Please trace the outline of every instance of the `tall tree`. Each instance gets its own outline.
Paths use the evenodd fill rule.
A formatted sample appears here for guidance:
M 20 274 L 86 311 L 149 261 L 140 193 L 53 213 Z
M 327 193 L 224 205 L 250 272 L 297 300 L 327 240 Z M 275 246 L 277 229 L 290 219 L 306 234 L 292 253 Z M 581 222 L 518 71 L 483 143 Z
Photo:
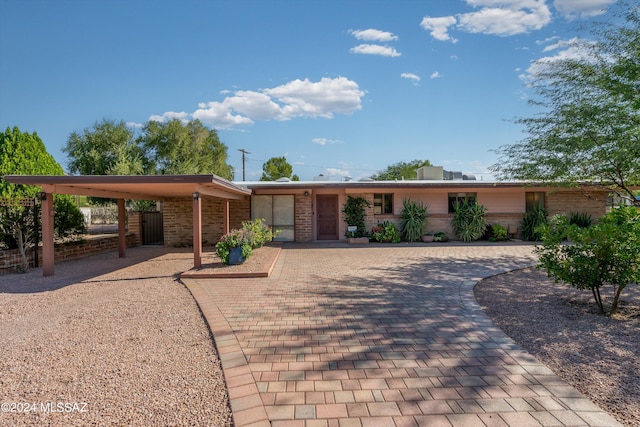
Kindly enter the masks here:
M 145 159 L 148 163 L 153 165 L 153 173 L 162 174 L 215 174 L 226 179 L 233 179 L 232 167 L 227 164 L 227 146 L 220 141 L 216 131 L 206 128 L 201 121 L 195 120 L 184 124 L 179 120 L 175 119 L 164 123 L 155 121 L 148 122 L 143 129 L 143 134 L 139 139 L 139 143 L 144 152 Z
M 429 160 L 416 160 L 418 159 L 408 162 L 402 161 L 388 166 L 385 170 L 371 176 L 372 179 L 377 180 L 417 180 L 417 170 L 422 167 L 427 166 L 433 166 Z
M 0 134 L 0 175 L 16 174 L 27 175 L 64 175 L 63 169 L 47 151 L 44 144 L 35 132 L 31 134 L 21 132 L 17 126 L 12 129 L 7 128 L 5 132 Z M 36 243 L 37 236 L 33 231 L 35 222 L 40 218 L 33 217 L 33 211 L 29 211 L 20 200 L 27 198 L 34 198 L 39 190 L 39 187 L 12 184 L 0 178 L 0 197 L 5 199 L 0 208 L 0 244 L 10 248 L 20 248 L 23 258 L 23 263 L 26 269 L 26 248 Z M 84 218 L 70 195 L 56 195 L 54 199 L 54 209 L 56 213 L 54 220 L 54 231 L 57 236 L 64 237 L 85 232 Z
M 297 175 L 293 175 L 293 169 L 291 164 L 289 164 L 284 156 L 280 157 L 273 157 L 268 160 L 263 165 L 263 173 L 260 179 L 262 181 L 274 181 L 280 178 L 288 178 L 294 181 L 298 181 L 299 179 Z
M 4 133 L 0 133 L 0 177 L 11 174 L 32 175 L 64 175 L 63 169 L 47 151 L 43 142 L 36 133 L 21 132 L 17 126 L 12 129 L 7 128 Z M 37 187 L 12 184 L 2 179 L 0 183 L 0 198 L 26 198 L 35 197 L 38 191 Z
M 62 151 L 67 155 L 69 172 L 87 175 L 140 174 L 144 171 L 142 160 L 141 151 L 135 142 L 133 130 L 129 129 L 124 121 L 117 122 L 109 119 L 104 119 L 100 122 L 96 122 L 91 128 L 86 128 L 80 132 L 75 131 L 71 133 Z
M 576 185 L 585 181 L 600 185 L 638 205 L 632 187 L 640 184 L 640 86 L 640 7 L 619 3 L 624 9 L 622 21 L 594 27 L 595 41 L 583 42 L 576 46 L 585 53 L 579 58 L 571 57 L 539 64 L 542 70 L 533 77 L 532 87 L 540 99 L 530 102 L 543 111 L 533 117 L 516 119 L 524 127 L 529 136 L 517 144 L 503 146 L 498 149 L 499 161 L 491 168 L 499 179 L 518 179 L 562 185 Z

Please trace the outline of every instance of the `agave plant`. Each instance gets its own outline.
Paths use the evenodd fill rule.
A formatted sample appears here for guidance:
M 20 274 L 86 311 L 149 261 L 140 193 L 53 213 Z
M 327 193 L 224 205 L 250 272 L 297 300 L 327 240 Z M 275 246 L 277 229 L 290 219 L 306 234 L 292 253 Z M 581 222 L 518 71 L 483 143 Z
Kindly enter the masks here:
M 457 201 L 454 205 L 454 215 L 451 221 L 451 224 L 457 236 L 463 241 L 468 242 L 480 239 L 487 229 L 487 223 L 485 218 L 486 210 L 484 206 L 478 204 L 473 200 L 464 199 L 466 200 Z
M 411 242 L 420 240 L 428 224 L 428 208 L 421 202 L 416 202 L 409 199 L 403 199 L 403 208 L 400 215 L 401 222 L 400 224 L 403 236 L 405 240 Z

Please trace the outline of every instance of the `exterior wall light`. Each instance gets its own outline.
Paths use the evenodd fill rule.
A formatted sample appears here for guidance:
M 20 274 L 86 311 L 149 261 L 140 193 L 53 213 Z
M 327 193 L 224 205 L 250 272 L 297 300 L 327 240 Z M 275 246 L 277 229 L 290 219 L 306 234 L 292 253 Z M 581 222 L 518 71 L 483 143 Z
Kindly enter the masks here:
M 193 200 L 199 200 L 200 195 L 199 192 L 195 192 L 191 195 L 193 196 Z
M 37 198 L 41 201 L 45 201 L 46 199 L 46 192 L 45 192 L 42 191 L 37 193 Z

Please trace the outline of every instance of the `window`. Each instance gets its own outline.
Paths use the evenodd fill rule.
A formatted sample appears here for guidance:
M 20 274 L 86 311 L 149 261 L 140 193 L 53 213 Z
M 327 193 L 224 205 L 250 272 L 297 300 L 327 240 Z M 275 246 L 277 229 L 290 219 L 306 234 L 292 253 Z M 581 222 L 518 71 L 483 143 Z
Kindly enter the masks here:
M 545 207 L 545 192 L 526 192 L 525 196 L 526 200 L 526 212 L 532 212 L 536 206 Z
M 448 213 L 454 213 L 455 211 L 454 206 L 456 202 L 460 202 L 465 200 L 476 201 L 477 199 L 477 193 L 448 193 Z
M 393 194 L 374 194 L 374 214 L 380 215 L 383 214 L 393 214 Z
M 294 226 L 295 226 L 294 203 L 294 195 L 253 195 L 251 205 L 251 219 L 257 219 L 262 218 L 274 231 L 278 229 L 279 233 L 274 239 L 276 241 L 294 241 L 295 237 Z

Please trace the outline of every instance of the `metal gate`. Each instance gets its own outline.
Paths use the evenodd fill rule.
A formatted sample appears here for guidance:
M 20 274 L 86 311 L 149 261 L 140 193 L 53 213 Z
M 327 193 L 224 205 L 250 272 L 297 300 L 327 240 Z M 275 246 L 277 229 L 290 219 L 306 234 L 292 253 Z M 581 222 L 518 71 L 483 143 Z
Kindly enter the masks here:
M 163 216 L 162 212 L 154 211 L 142 212 L 142 245 L 164 245 L 163 234 Z

